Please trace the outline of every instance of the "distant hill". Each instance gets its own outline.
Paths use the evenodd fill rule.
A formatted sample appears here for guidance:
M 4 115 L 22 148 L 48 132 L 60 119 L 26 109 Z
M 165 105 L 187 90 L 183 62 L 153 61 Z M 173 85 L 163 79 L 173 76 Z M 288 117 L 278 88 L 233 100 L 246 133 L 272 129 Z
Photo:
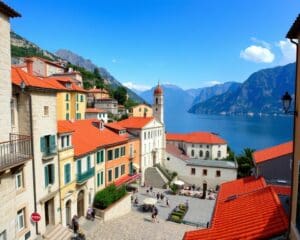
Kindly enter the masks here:
M 83 58 L 83 57 L 74 53 L 69 50 L 63 49 L 59 49 L 55 54 L 61 58 L 73 64 L 84 68 L 90 71 L 94 71 L 95 68 L 98 68 L 101 76 L 104 79 L 110 84 L 112 88 L 116 88 L 119 86 L 123 86 L 120 82 L 113 77 L 105 68 L 99 67 L 92 62 L 91 60 Z M 129 88 L 125 87 L 130 98 L 131 98 L 139 103 L 145 101 L 142 98 Z
M 241 83 L 235 82 L 224 82 L 226 83 L 218 84 L 214 85 L 214 86 L 197 89 L 196 95 L 193 101 L 192 105 L 203 102 L 215 96 L 220 95 L 228 91 L 229 90 L 234 91 L 241 86 Z M 191 90 L 188 90 L 189 93 L 191 93 Z
M 265 114 L 273 114 L 282 112 L 282 105 L 281 98 L 285 91 L 292 93 L 294 92 L 295 70 L 295 62 L 287 65 L 283 66 L 266 69 L 261 70 L 252 74 L 243 84 L 236 88 L 232 89 L 228 89 L 228 91 L 220 95 L 211 98 L 203 102 L 195 104 L 189 111 L 190 113 L 203 114 L 245 114 L 249 113 L 258 114 L 260 113 Z
M 116 89 L 119 86 L 124 86 L 120 82 L 115 79 L 106 69 L 97 66 L 90 61 L 70 51 L 66 50 L 60 50 L 55 54 L 41 48 L 37 45 L 31 42 L 19 35 L 14 32 L 11 32 L 11 46 L 12 60 L 12 64 L 18 64 L 23 62 L 25 57 L 36 56 L 45 58 L 49 60 L 58 61 L 67 61 L 73 64 L 84 68 L 89 71 L 93 72 L 95 68 L 98 68 L 101 76 L 108 83 L 112 89 Z M 137 102 L 143 102 L 144 100 L 130 89 L 126 88 L 129 96 L 131 98 Z

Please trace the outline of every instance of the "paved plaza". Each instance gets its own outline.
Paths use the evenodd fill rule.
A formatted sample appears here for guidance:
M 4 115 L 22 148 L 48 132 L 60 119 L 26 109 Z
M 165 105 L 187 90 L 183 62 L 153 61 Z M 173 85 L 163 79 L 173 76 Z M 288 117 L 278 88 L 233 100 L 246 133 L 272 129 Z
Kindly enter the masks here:
M 145 212 L 141 211 L 139 206 L 132 206 L 132 211 L 128 214 L 112 221 L 102 222 L 95 220 L 95 222 L 87 221 L 81 226 L 85 231 L 88 240 L 104 239 L 105 240 L 178 240 L 182 239 L 185 232 L 191 230 L 196 230 L 195 226 L 174 223 L 166 220 L 169 214 L 176 205 L 182 203 L 184 204 L 188 198 L 189 210 L 184 219 L 188 221 L 206 224 L 210 220 L 213 210 L 215 202 L 214 200 L 203 200 L 189 197 L 167 194 L 166 190 L 160 189 L 153 189 L 154 193 L 160 192 L 170 199 L 170 207 L 166 206 L 165 201 L 159 201 L 156 205 L 158 209 L 158 223 L 152 223 L 151 218 L 151 212 Z M 139 204 L 142 204 L 144 198 L 154 197 L 154 194 L 150 195 L 146 193 L 146 188 L 140 188 L 138 193 L 134 194 L 134 197 L 138 196 Z

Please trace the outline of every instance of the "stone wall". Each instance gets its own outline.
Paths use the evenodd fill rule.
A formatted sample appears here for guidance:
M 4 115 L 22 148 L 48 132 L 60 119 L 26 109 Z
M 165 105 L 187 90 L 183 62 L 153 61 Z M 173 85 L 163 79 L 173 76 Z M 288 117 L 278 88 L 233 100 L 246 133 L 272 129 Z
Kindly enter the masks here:
M 124 215 L 125 215 L 131 211 L 131 193 L 129 193 L 126 195 L 121 199 L 116 202 L 105 210 L 96 209 L 96 215 L 102 218 L 104 220 L 102 221 L 107 221 L 115 219 Z

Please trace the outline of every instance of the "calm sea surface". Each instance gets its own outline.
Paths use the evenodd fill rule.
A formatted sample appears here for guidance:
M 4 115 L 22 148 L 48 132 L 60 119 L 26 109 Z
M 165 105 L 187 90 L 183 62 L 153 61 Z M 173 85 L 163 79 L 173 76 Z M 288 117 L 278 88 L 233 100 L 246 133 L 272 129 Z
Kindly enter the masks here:
M 166 128 L 167 132 L 180 132 L 203 131 L 213 132 L 217 133 L 228 142 L 229 146 L 237 153 L 240 153 L 244 148 L 249 147 L 257 150 L 268 147 L 288 141 L 292 139 L 293 118 L 290 116 L 277 117 L 265 116 L 261 117 L 257 116 L 252 117 L 248 116 L 232 116 L 210 115 L 196 115 L 183 112 L 175 112 L 174 114 L 166 113 L 165 120 Z

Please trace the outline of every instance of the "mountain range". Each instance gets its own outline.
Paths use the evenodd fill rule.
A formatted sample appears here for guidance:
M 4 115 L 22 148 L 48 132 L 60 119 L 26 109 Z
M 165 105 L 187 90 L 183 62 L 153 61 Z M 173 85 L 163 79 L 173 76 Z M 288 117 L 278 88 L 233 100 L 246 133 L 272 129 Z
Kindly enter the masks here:
M 19 35 L 14 32 L 11 32 L 11 40 L 12 60 L 12 64 L 18 64 L 23 62 L 24 57 L 31 56 L 36 56 L 45 58 L 50 60 L 57 61 L 67 61 L 73 64 L 84 68 L 89 71 L 93 72 L 95 68 L 98 68 L 101 76 L 111 87 L 112 89 L 116 89 L 118 87 L 123 85 L 108 72 L 105 68 L 97 66 L 90 60 L 84 58 L 68 50 L 63 49 L 59 50 L 55 53 L 52 53 L 39 47 L 39 46 L 31 42 L 23 37 Z M 145 101 L 141 97 L 131 90 L 124 86 L 127 90 L 127 92 L 130 98 L 139 103 Z
M 203 114 L 273 114 L 282 113 L 282 107 L 281 96 L 287 91 L 290 93 L 294 93 L 295 70 L 296 68 L 295 63 L 291 63 L 283 66 L 260 70 L 250 75 L 250 77 L 243 83 L 239 86 L 234 88 L 230 88 L 224 93 L 220 95 L 214 96 L 205 101 L 193 105 L 189 110 L 190 113 Z

